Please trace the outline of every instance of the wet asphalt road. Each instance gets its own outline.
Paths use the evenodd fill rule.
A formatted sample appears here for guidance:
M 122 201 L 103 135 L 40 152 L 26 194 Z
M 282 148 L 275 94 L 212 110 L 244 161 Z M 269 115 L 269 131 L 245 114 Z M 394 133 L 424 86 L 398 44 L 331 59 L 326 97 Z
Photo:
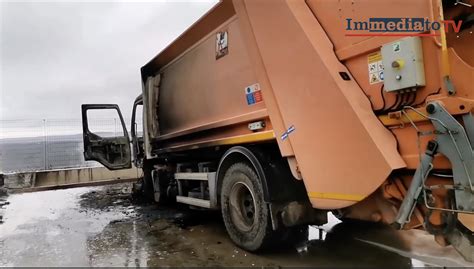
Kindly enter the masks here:
M 3 222 L 0 226 L 0 266 L 233 266 L 248 267 L 271 266 L 369 266 L 379 267 L 390 265 L 405 268 L 428 265 L 447 266 L 473 266 L 462 259 L 451 247 L 444 248 L 437 246 L 432 237 L 420 231 L 399 232 L 383 226 L 366 223 L 341 223 L 332 216 L 329 223 L 322 228 L 326 231 L 320 239 L 316 227 L 311 227 L 309 240 L 293 246 L 288 246 L 258 255 L 246 252 L 234 246 L 227 236 L 218 212 L 190 210 L 185 207 L 175 208 L 168 208 L 132 201 L 130 194 L 130 183 L 108 186 L 16 194 L 2 198 L 10 203 L 0 208 L 0 213 L 3 217 Z

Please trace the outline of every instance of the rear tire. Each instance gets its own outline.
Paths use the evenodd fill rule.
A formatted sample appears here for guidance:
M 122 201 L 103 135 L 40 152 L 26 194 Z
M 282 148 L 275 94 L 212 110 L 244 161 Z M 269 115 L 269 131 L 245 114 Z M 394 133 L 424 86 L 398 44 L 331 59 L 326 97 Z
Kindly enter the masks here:
M 269 246 L 273 239 L 274 233 L 272 228 L 269 209 L 263 198 L 263 187 L 261 181 L 255 171 L 247 163 L 236 163 L 229 167 L 224 176 L 222 185 L 221 196 L 221 207 L 223 219 L 228 233 L 231 239 L 235 244 L 244 249 L 250 251 L 255 251 L 262 250 Z

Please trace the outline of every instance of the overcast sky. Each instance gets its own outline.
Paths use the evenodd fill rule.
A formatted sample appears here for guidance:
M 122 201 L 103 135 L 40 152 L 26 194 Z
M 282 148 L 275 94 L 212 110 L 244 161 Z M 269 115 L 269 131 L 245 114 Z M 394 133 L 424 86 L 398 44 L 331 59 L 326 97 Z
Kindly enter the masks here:
M 125 117 L 129 117 L 133 100 L 141 93 L 140 68 L 157 54 L 214 5 L 218 1 L 165 1 L 136 3 L 132 2 L 72 2 L 68 1 L 54 2 L 25 2 L 0 0 L 0 119 L 80 118 L 80 104 L 85 103 L 118 103 Z

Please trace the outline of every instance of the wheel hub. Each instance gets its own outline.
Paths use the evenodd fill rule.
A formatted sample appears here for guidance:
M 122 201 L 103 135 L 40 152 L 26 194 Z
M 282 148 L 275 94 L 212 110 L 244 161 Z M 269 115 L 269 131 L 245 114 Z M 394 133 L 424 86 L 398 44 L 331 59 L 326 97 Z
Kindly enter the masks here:
M 230 211 L 233 222 L 238 229 L 244 232 L 250 231 L 255 222 L 256 218 L 256 206 L 253 192 L 252 192 L 250 187 L 246 184 L 242 182 L 236 182 L 232 187 L 229 198 L 230 207 Z

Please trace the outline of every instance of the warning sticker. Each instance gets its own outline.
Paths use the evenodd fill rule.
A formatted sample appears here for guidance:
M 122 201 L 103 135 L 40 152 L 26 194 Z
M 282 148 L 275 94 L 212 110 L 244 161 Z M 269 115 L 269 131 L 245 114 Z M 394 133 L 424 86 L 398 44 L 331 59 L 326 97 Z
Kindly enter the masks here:
M 216 35 L 216 60 L 228 54 L 229 50 L 228 49 L 228 32 L 226 31 L 222 31 L 224 32 L 218 32 Z
M 260 87 L 258 83 L 254 84 L 245 88 L 245 91 L 247 103 L 249 105 L 253 105 L 253 104 L 261 102 L 263 99 Z
M 382 56 L 380 52 L 380 51 L 376 52 L 368 55 L 368 65 L 369 83 L 372 84 L 383 82 L 384 77 L 383 73 L 384 71 L 384 67 L 382 61 Z

